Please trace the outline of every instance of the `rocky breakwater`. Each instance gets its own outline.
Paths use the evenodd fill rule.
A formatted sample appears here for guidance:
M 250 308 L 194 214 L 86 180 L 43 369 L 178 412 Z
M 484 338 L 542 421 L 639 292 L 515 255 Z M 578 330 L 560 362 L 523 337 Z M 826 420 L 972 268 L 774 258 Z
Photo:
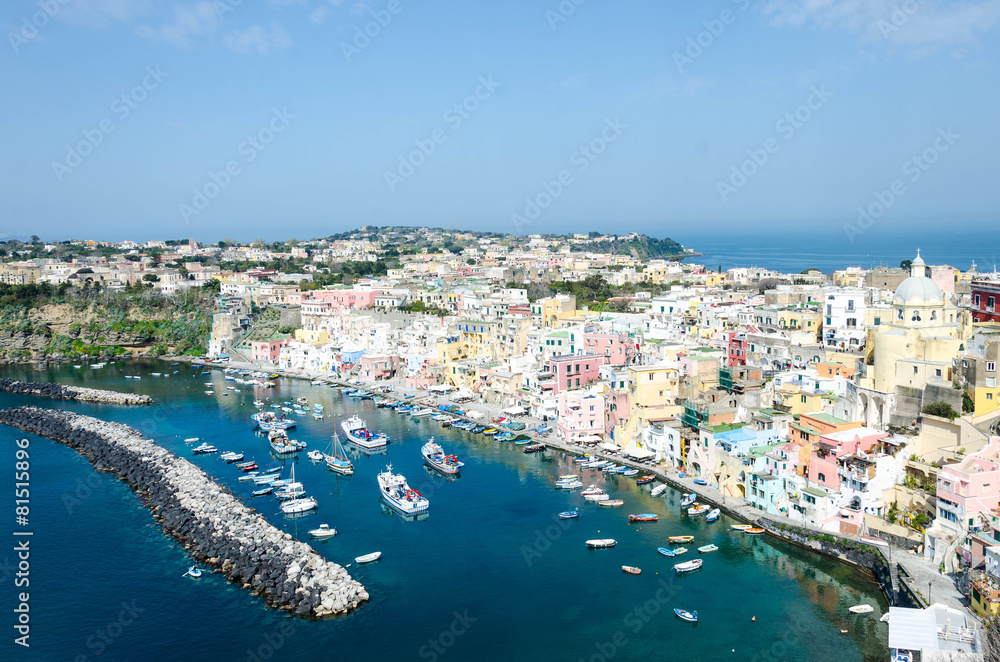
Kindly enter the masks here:
M 105 404 L 128 405 L 143 405 L 153 403 L 153 399 L 147 395 L 124 393 L 99 389 L 69 386 L 50 383 L 40 383 L 6 379 L 0 379 L 0 391 L 9 393 L 33 395 L 55 399 L 72 400 Z
M 193 556 L 267 601 L 271 606 L 291 611 L 303 617 L 322 617 L 346 614 L 370 598 L 363 586 L 349 576 L 344 568 L 323 558 L 308 545 L 275 528 L 261 515 L 244 504 L 194 465 L 141 436 L 139 432 L 127 426 L 69 412 L 35 407 L 20 407 L 0 411 L 0 423 L 65 443 L 87 457 L 98 470 L 111 472 L 130 485 L 143 500 L 167 533 L 178 539 Z

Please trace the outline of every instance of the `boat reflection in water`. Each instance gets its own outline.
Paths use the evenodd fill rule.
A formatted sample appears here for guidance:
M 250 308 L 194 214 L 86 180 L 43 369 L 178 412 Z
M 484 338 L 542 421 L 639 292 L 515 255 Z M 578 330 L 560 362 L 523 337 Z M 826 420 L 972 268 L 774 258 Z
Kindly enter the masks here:
M 403 514 L 388 505 L 383 498 L 380 504 L 384 515 L 400 519 L 407 522 L 422 521 L 428 519 L 430 515 L 429 511 L 423 511 L 416 514 Z

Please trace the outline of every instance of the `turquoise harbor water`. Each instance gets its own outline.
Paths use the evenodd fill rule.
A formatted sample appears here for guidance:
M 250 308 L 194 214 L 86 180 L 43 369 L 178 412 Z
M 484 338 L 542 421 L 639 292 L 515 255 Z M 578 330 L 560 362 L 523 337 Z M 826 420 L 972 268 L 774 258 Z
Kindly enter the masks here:
M 428 418 L 416 420 L 342 396 L 339 390 L 286 379 L 255 396 L 279 402 L 304 396 L 325 406 L 325 420 L 301 417 L 293 437 L 323 449 L 342 417 L 357 412 L 394 439 L 385 455 L 359 456 L 354 477 L 338 477 L 300 456 L 295 475 L 319 501 L 319 512 L 294 520 L 283 519 L 272 497 L 251 498 L 252 484 L 237 482 L 238 471 L 214 456 L 192 456 L 182 439 L 192 437 L 272 463 L 265 439 L 252 432 L 253 390 L 182 365 L 170 368 L 163 362 L 118 362 L 99 370 L 61 366 L 42 372 L 7 366 L 0 375 L 145 393 L 158 400 L 152 407 L 128 408 L 67 403 L 0 394 L 0 408 L 28 403 L 65 408 L 132 425 L 174 452 L 194 461 L 286 531 L 307 541 L 307 530 L 325 522 L 339 530 L 335 539 L 311 544 L 322 554 L 342 564 L 375 549 L 384 553 L 381 562 L 348 570 L 368 588 L 373 599 L 349 617 L 311 623 L 285 616 L 219 576 L 181 577 L 191 562 L 181 547 L 164 534 L 134 494 L 118 480 L 97 472 L 75 451 L 44 438 L 31 437 L 30 650 L 12 644 L 15 602 L 13 544 L 0 551 L 5 639 L 0 645 L 0 660 L 318 660 L 322 659 L 419 660 L 784 660 L 844 661 L 885 658 L 886 625 L 877 620 L 888 606 L 875 583 L 852 569 L 767 538 L 749 538 L 730 530 L 726 517 L 711 525 L 680 516 L 679 495 L 672 490 L 654 500 L 648 486 L 578 468 L 559 452 L 525 456 L 518 447 L 442 428 Z M 382 507 L 374 475 L 389 462 L 432 502 L 426 520 L 406 521 Z M 714 541 L 721 550 L 705 556 L 702 571 L 675 578 L 671 560 L 655 552 L 668 535 L 695 535 L 691 549 Z M 552 489 L 554 475 L 582 472 L 584 484 L 597 483 L 626 502 L 623 508 L 600 508 L 576 494 Z M 430 435 L 465 462 L 462 477 L 446 481 L 423 466 L 419 448 Z M 0 426 L 0 447 L 8 468 L 1 471 L 0 492 L 13 512 L 14 440 L 26 436 Z M 583 541 L 596 537 L 616 537 L 617 548 L 588 551 Z M 658 512 L 658 523 L 628 525 L 627 515 L 638 512 Z M 674 618 L 674 606 L 699 611 L 700 621 L 693 625 Z M 580 505 L 580 519 L 559 523 L 555 513 Z M 847 608 L 866 601 L 876 607 L 873 615 L 855 616 Z M 624 575 L 621 565 L 641 566 L 641 576 Z M 214 382 L 215 395 L 204 395 L 206 381 Z M 227 385 L 244 391 L 223 397 Z M 168 378 L 148 373 L 177 371 Z

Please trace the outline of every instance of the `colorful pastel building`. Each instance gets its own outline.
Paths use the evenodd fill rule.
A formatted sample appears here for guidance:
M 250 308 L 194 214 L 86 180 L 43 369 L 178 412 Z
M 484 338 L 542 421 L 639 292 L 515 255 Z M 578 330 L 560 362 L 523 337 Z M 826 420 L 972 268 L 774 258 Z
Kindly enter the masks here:
M 601 395 L 581 390 L 560 393 L 558 397 L 558 409 L 559 417 L 556 426 L 556 435 L 566 443 L 581 444 L 597 443 L 603 439 L 605 432 L 604 409 L 604 399 Z

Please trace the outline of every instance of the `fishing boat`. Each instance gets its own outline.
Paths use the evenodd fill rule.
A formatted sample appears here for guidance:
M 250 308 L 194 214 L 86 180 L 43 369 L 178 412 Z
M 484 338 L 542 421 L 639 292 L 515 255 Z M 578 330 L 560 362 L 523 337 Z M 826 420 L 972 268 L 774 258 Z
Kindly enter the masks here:
M 665 556 L 672 557 L 676 556 L 676 551 L 672 549 L 663 547 L 658 547 L 657 550 L 659 553 Z
M 318 528 L 309 531 L 310 536 L 321 539 L 329 538 L 335 536 L 337 532 L 335 529 L 331 528 L 326 524 L 320 524 Z
M 682 620 L 689 622 L 698 622 L 698 611 L 687 611 L 679 608 L 675 608 L 674 611 L 675 615 Z
M 744 533 L 748 535 L 759 535 L 765 533 L 765 529 L 762 527 L 749 527 L 744 529 Z
M 601 488 L 593 484 L 592 484 L 580 493 L 584 496 L 598 494 L 604 494 L 604 490 Z
M 315 498 L 311 497 L 305 497 L 301 498 L 296 498 L 286 501 L 280 505 L 281 511 L 286 515 L 303 513 L 311 510 L 317 508 L 317 502 Z
M 663 493 L 668 487 L 665 483 L 652 488 L 650 495 L 656 497 Z
M 353 474 L 354 470 L 353 465 L 347 457 L 342 445 L 335 431 L 331 443 L 331 448 L 332 454 L 324 454 L 324 458 L 329 469 L 339 474 L 349 476 Z
M 215 446 L 205 443 L 204 443 L 192 449 L 192 452 L 197 455 L 200 454 L 209 454 L 217 452 L 217 448 Z
M 672 536 L 668 537 L 668 542 L 679 543 L 689 543 L 694 540 L 694 536 L 688 535 L 681 535 L 679 536 Z
M 253 476 L 253 480 L 256 485 L 264 485 L 273 487 L 274 482 L 279 479 L 279 474 L 275 473 L 270 474 Z
M 865 614 L 870 613 L 875 609 L 869 604 L 860 604 L 862 605 L 851 606 L 848 610 L 853 613 L 858 614 Z
M 573 480 L 569 481 L 561 481 L 556 483 L 556 487 L 560 489 L 568 490 L 575 489 L 583 485 L 581 481 L 577 480 Z
M 274 488 L 269 486 L 261 489 L 255 490 L 252 492 L 252 496 L 256 497 L 259 496 L 263 496 L 268 495 L 272 493 Z
M 400 474 L 392 474 L 392 464 L 388 464 L 385 472 L 378 473 L 377 479 L 382 496 L 390 506 L 405 515 L 415 514 L 426 511 L 429 507 L 429 501 L 417 491 L 409 487 L 404 476 Z
M 592 502 L 598 502 L 598 503 L 611 500 L 608 494 L 602 493 L 593 493 L 589 494 L 584 494 L 583 497 L 586 500 Z
M 641 574 L 641 569 L 637 567 L 633 566 L 627 566 L 623 565 L 622 568 L 623 572 L 630 574 L 637 575 Z
M 291 441 L 283 431 L 274 430 L 269 433 L 269 445 L 274 453 L 280 455 L 288 455 L 296 453 L 303 449 L 305 444 L 301 444 Z
M 442 473 L 449 475 L 457 475 L 464 464 L 458 460 L 456 456 L 452 455 L 447 455 L 439 445 L 435 443 L 432 436 L 427 443 L 422 446 L 421 453 L 425 461 L 428 465 Z
M 598 505 L 604 507 L 621 507 L 624 503 L 624 501 L 620 499 L 611 499 L 607 500 L 598 502 Z
M 586 545 L 590 548 L 595 549 L 615 547 L 617 541 L 613 539 L 592 539 L 586 541 Z
M 251 417 L 257 424 L 260 429 L 265 431 L 282 430 L 288 430 L 296 427 L 296 421 L 292 419 L 288 419 L 283 415 L 279 418 L 273 412 L 262 411 L 252 415 Z
M 561 519 L 573 519 L 579 517 L 579 507 L 573 509 L 575 510 L 561 512 L 557 515 Z
M 530 453 L 534 453 L 544 451 L 546 447 L 545 445 L 540 443 L 535 444 L 527 445 L 523 447 L 523 452 L 527 454 Z
M 704 514 L 710 510 L 710 506 L 703 504 L 696 504 L 686 511 L 688 515 L 694 517 Z
M 658 515 L 653 513 L 643 513 L 639 514 L 633 514 L 629 515 L 629 522 L 654 522 L 658 520 Z
M 365 420 L 356 415 L 341 422 L 341 427 L 350 441 L 366 449 L 372 449 L 384 447 L 388 444 L 388 437 L 381 433 L 374 433 L 367 429 Z
M 638 485 L 647 484 L 652 482 L 656 480 L 656 476 L 651 474 L 646 474 L 636 479 L 636 484 Z
M 719 549 L 715 544 L 711 544 L 703 546 L 698 548 L 699 553 L 708 553 L 716 551 Z
M 379 559 L 382 553 L 379 551 L 360 556 L 355 558 L 355 563 L 359 564 L 363 564 L 373 562 Z
M 747 524 L 732 524 L 731 527 L 732 530 L 740 531 L 744 531 L 749 528 L 751 528 L 751 525 Z
M 685 495 L 682 499 L 680 503 L 681 507 L 686 507 L 691 505 L 697 500 L 697 495 L 693 493 L 690 493 Z
M 227 463 L 232 463 L 240 461 L 244 459 L 244 453 L 227 452 L 220 455 L 220 459 L 221 459 Z
M 690 572 L 698 569 L 702 567 L 703 563 L 703 559 L 692 559 L 694 560 L 679 563 L 674 565 L 674 570 L 678 573 Z
M 721 514 L 720 509 L 716 508 L 710 510 L 706 516 L 706 521 L 710 523 L 714 522 L 718 520 Z
M 312 461 L 318 462 L 323 460 L 324 456 L 322 452 L 317 450 L 312 450 L 307 453 L 307 457 Z

